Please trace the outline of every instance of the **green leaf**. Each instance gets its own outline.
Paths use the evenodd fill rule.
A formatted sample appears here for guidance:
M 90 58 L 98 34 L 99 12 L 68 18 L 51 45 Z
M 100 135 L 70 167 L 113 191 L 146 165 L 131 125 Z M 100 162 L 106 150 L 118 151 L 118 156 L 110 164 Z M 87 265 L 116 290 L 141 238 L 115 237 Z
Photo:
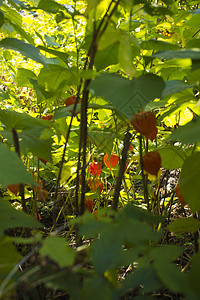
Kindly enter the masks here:
M 65 238 L 63 238 L 55 236 L 51 236 L 47 238 L 46 238 L 42 245 L 42 246 L 39 251 L 40 255 L 43 256 L 48 256 L 57 263 L 58 263 L 60 267 L 64 267 L 72 265 L 74 263 L 75 255 L 75 251 L 71 248 L 69 246 Z
M 24 113 L 20 113 L 13 111 L 4 110 L 0 110 L 0 120 L 7 128 L 7 130 L 2 131 L 2 136 L 7 139 L 8 139 L 11 144 L 13 144 L 12 129 L 20 130 L 18 137 L 20 141 L 20 148 L 21 152 L 25 155 L 30 152 L 36 155 L 37 157 L 42 158 L 48 161 L 51 161 L 51 145 L 53 141 L 51 137 L 52 131 L 48 127 L 52 126 L 52 122 L 44 120 L 34 118 Z
M 195 86 L 197 84 L 188 84 L 180 80 L 168 80 L 170 81 L 166 81 L 165 84 L 166 85 L 163 91 L 162 96 L 163 97 L 168 96 L 175 93 L 178 93 L 184 90 Z
M 114 74 L 99 74 L 91 83 L 89 87 L 94 90 L 96 96 L 104 97 L 106 100 L 111 102 L 118 110 L 122 114 L 131 119 L 133 115 L 145 107 L 147 103 L 148 103 L 156 98 L 160 98 L 162 94 L 163 90 L 165 86 L 164 81 L 159 76 L 151 74 L 147 74 L 131 80 Z
M 109 218 L 104 217 L 102 220 L 96 220 L 93 215 L 92 215 L 86 210 L 83 216 L 77 218 L 73 220 L 71 220 L 71 224 L 78 224 L 79 226 L 79 235 L 81 236 L 85 236 L 89 238 L 94 238 L 94 236 L 97 236 L 100 232 L 100 234 L 106 231 L 106 230 L 108 226 L 113 228 L 114 231 L 116 226 L 111 223 L 111 219 Z
M 34 218 L 26 214 L 22 211 L 14 209 L 9 202 L 9 201 L 1 199 L 0 197 L 0 216 L 1 220 L 0 227 L 0 235 L 2 235 L 6 229 L 17 227 L 31 228 L 35 227 L 39 228 L 44 226 L 43 225 L 35 220 Z
M 141 49 L 154 50 L 154 51 L 171 50 L 176 50 L 180 48 L 178 45 L 169 43 L 167 42 L 151 39 L 152 40 L 144 41 L 141 43 Z
M 45 61 L 46 59 L 40 52 L 40 50 L 32 45 L 24 42 L 15 38 L 6 38 L 0 41 L 0 47 L 2 47 L 8 49 L 12 49 L 12 50 L 20 52 L 21 54 L 27 58 L 30 58 L 35 61 L 43 65 L 46 65 Z
M 182 294 L 184 292 L 188 289 L 188 284 L 186 274 L 182 273 L 177 267 L 171 263 L 160 263 L 160 261 L 154 263 L 154 267 L 157 273 L 157 275 L 162 282 L 164 286 L 170 289 L 171 291 Z M 184 286 L 184 290 L 183 288 Z
M 98 151 L 102 151 L 109 154 L 112 152 L 113 146 L 113 142 L 116 137 L 116 133 L 115 133 L 111 131 L 99 132 L 101 131 L 90 131 L 92 130 L 88 131 L 88 135 L 92 143 L 94 143 L 97 147 Z
M 168 262 L 172 262 L 180 256 L 181 256 L 184 250 L 184 248 L 174 245 L 160 245 L 156 247 L 152 248 L 148 254 L 150 257 L 150 259 L 152 259 L 158 263 L 162 264 Z
M 187 157 L 185 152 L 182 148 L 170 145 L 162 147 L 161 147 L 157 149 L 157 150 L 161 156 L 161 166 L 165 168 L 166 169 L 176 169 L 181 168 L 186 158 Z
M 200 174 L 200 152 L 195 152 L 197 153 L 194 153 L 185 160 L 181 174 L 179 182 L 181 192 L 186 202 L 187 202 L 191 209 L 194 214 L 196 211 L 200 211 L 200 203 L 199 199 L 200 191 L 200 186 L 199 182 Z
M 44 129 L 49 127 L 52 123 L 45 120 L 37 119 L 32 117 L 25 113 L 20 113 L 15 111 L 7 110 L 0 110 L 0 120 L 7 128 L 7 130 L 12 131 L 13 128 L 17 130 L 21 130 L 28 129 L 34 127 L 39 127 Z
M 190 39 L 192 40 L 188 40 L 186 43 L 186 48 L 200 48 L 200 39 Z
M 35 79 L 37 78 L 36 74 L 32 71 L 28 69 L 22 68 L 18 68 L 17 70 L 17 74 L 15 79 L 17 83 L 18 86 L 21 87 L 31 87 L 32 89 L 32 84 L 30 82 L 30 78 Z
M 156 274 L 155 270 L 153 269 L 151 265 L 147 265 L 145 266 L 136 268 L 130 275 L 126 276 L 125 280 L 122 283 L 122 290 L 124 293 L 126 292 L 130 289 L 136 289 L 138 286 L 138 289 L 141 285 L 143 288 L 142 290 L 147 293 L 152 291 L 157 290 L 160 288 L 162 288 L 162 285 L 159 279 Z
M 192 121 L 183 126 L 181 126 L 176 130 L 174 131 L 170 137 L 170 140 L 175 141 L 179 141 L 183 143 L 184 144 L 192 144 L 197 142 L 200 141 L 199 130 L 200 132 L 200 117 L 196 117 L 192 119 Z
M 39 49 L 51 54 L 57 57 L 58 57 L 67 64 L 69 56 L 69 54 L 53 49 L 42 46 L 38 46 Z
M 190 285 L 193 289 L 194 290 L 195 290 L 197 295 L 199 296 L 200 294 L 200 287 L 199 283 L 200 273 L 200 252 L 194 254 L 192 258 L 191 265 L 191 269 L 188 275 L 189 279 Z
M 189 21 L 188 19 L 187 23 L 186 21 L 184 25 L 186 26 L 195 27 L 198 29 L 200 28 L 200 14 L 193 14 L 193 15 Z
M 29 128 L 22 130 L 18 135 L 20 142 L 19 141 L 20 147 L 20 152 L 26 155 L 29 153 L 31 153 L 38 157 L 46 160 L 50 162 L 51 162 L 52 158 L 51 157 L 51 146 L 53 142 L 54 141 L 50 138 L 43 139 L 42 136 L 45 132 L 44 128 L 40 127 L 29 127 Z M 5 131 L 1 133 L 3 137 L 9 140 L 10 143 L 13 143 L 12 138 L 12 133 Z
M 160 216 L 156 216 L 141 208 L 135 205 L 127 204 L 124 209 L 120 212 L 119 217 L 118 215 L 119 220 L 122 219 L 122 220 L 127 219 L 132 219 L 141 221 L 142 223 L 144 222 L 152 224 L 157 224 L 165 220 L 164 219 L 164 218 Z
M 192 233 L 196 232 L 199 228 L 200 230 L 200 221 L 192 217 L 188 218 L 189 217 L 185 218 L 181 218 L 171 222 L 168 226 L 168 230 L 172 232 L 179 233 L 186 233 L 184 232 Z
M 136 71 L 136 70 L 133 63 L 133 57 L 137 55 L 139 55 L 139 45 L 137 39 L 135 39 L 126 33 L 124 32 L 120 32 L 120 41 L 118 57 L 119 57 L 119 64 L 128 75 L 128 76 L 132 77 L 135 75 Z
M 16 24 L 11 23 L 13 22 L 8 22 L 11 24 L 9 25 L 12 25 L 15 30 L 16 31 L 20 34 L 23 39 L 27 39 L 25 40 L 30 44 L 34 46 L 35 45 L 34 40 L 29 33 L 28 33 L 20 26 Z
M 4 18 L 4 13 L 3 15 L 2 11 L 0 11 L 0 29 L 4 23 L 5 19 Z
M 77 77 L 75 73 L 70 69 L 57 65 L 48 65 L 48 68 L 42 68 L 38 76 L 38 81 L 39 87 L 46 99 L 53 97 L 59 98 L 67 89 L 67 87 L 77 83 Z
M 9 150 L 7 146 L 1 143 L 0 146 L 0 166 L 1 164 L 0 173 L 0 184 L 4 186 L 5 187 L 10 184 L 16 184 L 20 183 L 29 184 L 35 184 L 35 182 L 33 178 L 27 171 L 26 167 L 20 160 L 16 153 Z
M 40 9 L 44 10 L 44 11 L 52 13 L 56 13 L 60 10 L 62 10 L 66 8 L 61 4 L 58 3 L 53 0 L 40 0 L 40 2 L 38 4 L 37 8 Z
M 119 63 L 118 62 L 118 52 L 119 44 L 120 43 L 116 42 L 106 48 L 102 50 L 98 51 L 95 57 L 95 66 L 97 71 L 99 71 L 111 65 Z
M 105 278 L 99 276 L 99 277 L 90 278 L 86 278 L 82 289 L 81 290 L 81 299 L 84 300 L 94 299 L 94 296 L 96 300 L 103 300 L 101 299 L 108 300 L 114 299 L 118 300 L 119 298 L 119 294 L 117 297 L 117 291 L 115 290 L 114 289 Z
M 11 238 L 8 237 L 4 235 L 0 237 L 0 283 L 4 282 L 3 281 L 16 264 L 19 262 L 22 257 L 17 251 L 15 247 L 12 242 Z M 0 293 L 2 292 L 1 287 L 0 285 Z
M 141 222 L 137 220 L 125 219 L 124 218 L 124 222 L 120 221 L 120 230 L 118 234 L 123 239 L 125 244 L 137 246 L 139 246 L 143 244 L 148 244 L 150 240 L 151 241 L 157 241 L 160 239 L 161 235 L 160 233 L 153 231 L 151 227 L 147 224 Z
M 122 241 L 118 235 L 118 233 L 119 227 L 112 224 L 112 226 L 108 226 L 105 230 L 101 235 L 100 239 L 94 242 L 91 247 L 91 258 L 94 264 L 94 267 L 96 271 L 102 275 L 103 275 L 106 270 L 110 270 L 119 267 L 119 262 L 121 261 L 122 249 Z M 117 236 L 118 238 L 115 237 Z
M 10 21 L 15 24 L 19 26 L 22 26 L 22 18 L 20 14 L 15 10 L 11 8 L 7 5 L 4 4 L 0 7 L 2 7 L 3 11 L 5 11 L 5 17 L 9 23 L 9 21 Z
M 170 50 L 162 51 L 156 53 L 151 56 L 156 57 L 160 59 L 172 59 L 177 58 L 184 59 L 188 58 L 196 60 L 199 60 L 200 58 L 200 50 L 198 49 L 183 49 L 175 51 Z

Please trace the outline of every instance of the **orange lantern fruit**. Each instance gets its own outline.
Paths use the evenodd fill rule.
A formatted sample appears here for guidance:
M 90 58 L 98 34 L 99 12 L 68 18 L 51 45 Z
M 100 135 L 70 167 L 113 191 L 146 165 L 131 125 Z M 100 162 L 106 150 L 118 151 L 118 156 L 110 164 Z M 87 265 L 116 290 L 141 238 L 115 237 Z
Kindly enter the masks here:
M 156 125 L 157 125 L 156 117 L 154 113 L 150 111 L 145 111 L 147 112 L 136 113 L 131 120 L 131 123 L 133 127 L 136 131 L 152 141 L 156 138 L 157 134 L 157 129 Z
M 179 184 L 178 183 L 175 189 L 176 196 L 177 196 L 183 208 L 186 204 L 187 206 L 187 204 L 181 193 Z
M 71 105 L 75 104 L 76 98 L 76 96 L 72 96 L 68 98 L 65 100 L 65 106 L 67 107 Z
M 91 178 L 88 180 L 88 184 L 90 188 L 96 192 L 98 192 L 100 194 L 102 192 L 103 188 L 103 182 L 97 178 Z
M 13 185 L 8 185 L 7 188 L 10 192 L 12 192 L 16 197 L 19 192 L 20 190 L 20 185 L 18 184 L 11 184 Z
M 104 156 L 104 161 L 105 165 L 109 168 L 109 170 L 117 165 L 119 161 L 119 156 L 115 154 L 108 155 L 107 152 Z
M 93 200 L 89 198 L 85 199 L 85 207 L 90 213 L 92 211 L 93 207 Z
M 53 115 L 49 114 L 50 115 L 42 116 L 41 115 L 41 119 L 48 120 L 50 121 L 53 117 Z
M 154 151 L 150 151 L 152 152 L 147 152 L 143 157 L 143 169 L 147 172 L 152 175 L 157 175 L 159 170 L 161 166 L 161 157 L 159 153 L 160 152 Z
M 98 177 L 102 171 L 102 164 L 99 162 L 93 162 L 89 163 L 89 171 L 91 175 L 92 173 L 92 175 L 97 177 L 98 179 Z

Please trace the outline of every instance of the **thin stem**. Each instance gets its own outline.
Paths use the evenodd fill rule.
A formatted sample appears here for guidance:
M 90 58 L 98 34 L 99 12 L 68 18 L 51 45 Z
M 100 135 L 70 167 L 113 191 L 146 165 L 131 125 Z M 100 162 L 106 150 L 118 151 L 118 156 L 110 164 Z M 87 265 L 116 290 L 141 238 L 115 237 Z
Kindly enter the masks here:
M 59 171 L 56 184 L 54 200 L 54 203 L 56 203 L 57 195 L 58 197 L 58 192 L 61 176 L 63 165 L 64 165 L 65 157 L 66 150 L 71 130 L 73 118 L 75 114 L 77 104 L 79 99 L 80 89 L 79 89 L 77 94 L 73 109 L 71 118 L 68 130 L 66 136 L 63 152 L 61 161 L 59 169 Z M 54 204 L 53 213 L 53 224 L 54 222 L 53 229 L 56 225 L 56 208 Z
M 148 189 L 146 180 L 143 167 L 143 149 L 142 144 L 143 138 L 141 134 L 139 137 L 139 145 L 140 161 L 141 170 L 142 180 L 144 192 L 144 200 L 147 205 L 147 209 L 149 210 L 149 204 L 148 193 Z
M 119 198 L 122 181 L 126 166 L 127 155 L 130 144 L 131 135 L 128 130 L 125 136 L 123 148 L 122 153 L 122 158 L 120 162 L 120 167 L 118 176 L 115 190 L 113 200 L 112 208 L 115 210 L 117 210 Z
M 20 152 L 19 140 L 17 132 L 13 127 L 12 131 L 13 139 L 14 143 L 15 151 L 19 157 L 19 159 L 21 159 Z M 24 193 L 24 184 L 20 184 L 20 194 L 22 203 L 22 207 L 24 212 L 27 213 L 27 209 Z

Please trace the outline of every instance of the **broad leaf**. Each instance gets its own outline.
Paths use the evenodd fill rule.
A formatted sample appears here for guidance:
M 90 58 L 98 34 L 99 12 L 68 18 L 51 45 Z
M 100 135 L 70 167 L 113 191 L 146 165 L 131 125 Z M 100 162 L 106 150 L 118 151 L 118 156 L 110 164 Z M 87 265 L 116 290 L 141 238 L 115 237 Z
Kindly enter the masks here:
M 67 90 L 67 87 L 77 83 L 77 78 L 75 72 L 74 72 L 70 69 L 57 65 L 48 65 L 48 68 L 42 68 L 38 76 L 38 81 L 39 87 L 46 99 L 54 97 L 58 98 L 60 96 Z
M 148 103 L 156 98 L 160 98 L 164 89 L 165 85 L 163 80 L 158 76 L 151 74 L 147 74 L 131 80 L 114 74 L 100 74 L 90 83 L 90 88 L 93 89 L 96 95 L 104 98 L 112 103 L 118 110 L 122 114 L 131 119 L 133 115 L 145 107 L 147 103 Z
M 111 154 L 113 146 L 113 142 L 116 137 L 116 133 L 109 131 L 104 132 L 96 131 L 88 131 L 88 136 L 92 143 L 96 145 L 98 150 L 98 151 L 102 151 L 105 153 Z
M 38 48 L 46 52 L 58 57 L 67 64 L 69 56 L 67 53 L 63 52 L 53 49 L 42 46 L 38 46 Z
M 176 169 L 181 168 L 184 162 L 184 161 L 187 157 L 185 152 L 182 148 L 170 145 L 168 145 L 157 149 L 161 156 L 161 166 L 165 168 L 166 169 Z
M 181 218 L 176 220 L 172 222 L 168 225 L 168 230 L 172 232 L 179 233 L 183 233 L 187 232 L 189 233 L 193 233 L 200 229 L 200 221 L 196 219 L 191 217 L 190 218 L 186 217 L 188 218 Z
M 141 49 L 154 50 L 154 51 L 171 50 L 176 50 L 180 48 L 179 46 L 175 44 L 171 44 L 167 42 L 151 39 L 152 40 L 144 41 L 141 43 Z
M 21 87 L 31 87 L 32 89 L 32 84 L 30 82 L 31 77 L 32 79 L 36 79 L 37 78 L 36 74 L 32 71 L 27 69 L 22 68 L 18 68 L 17 73 L 15 80 L 16 80 L 18 86 Z
M 56 13 L 60 10 L 66 9 L 65 8 L 62 4 L 58 4 L 60 3 L 53 1 L 55 0 L 40 0 L 40 2 L 38 4 L 37 8 L 52 13 Z
M 200 117 L 194 117 L 192 121 L 183 126 L 181 126 L 176 130 L 174 131 L 170 137 L 170 140 L 175 141 L 179 141 L 183 143 L 184 144 L 192 144 L 200 141 L 199 130 L 200 132 Z
M 165 84 L 166 85 L 163 91 L 162 96 L 163 97 L 168 96 L 175 93 L 178 93 L 184 90 L 195 86 L 195 84 L 188 84 L 180 80 L 168 80 L 170 81 L 166 81 Z
M 118 62 L 118 50 L 119 44 L 120 43 L 116 42 L 115 43 L 102 50 L 97 52 L 95 59 L 95 66 L 97 71 L 101 71 L 100 70 L 105 68 L 111 65 L 119 63 Z
M 34 218 L 26 214 L 22 211 L 14 209 L 8 201 L 1 198 L 0 199 L 0 216 L 1 220 L 0 227 L 0 235 L 2 235 L 6 229 L 18 227 L 30 228 L 37 227 L 43 227 L 41 223 L 37 222 Z
M 25 129 L 18 133 L 18 137 L 20 141 L 19 143 L 20 147 L 20 152 L 27 156 L 28 153 L 32 153 L 39 158 L 42 158 L 50 162 L 51 162 L 51 146 L 53 142 L 53 141 L 51 137 L 44 139 L 40 137 L 45 133 L 44 128 L 40 127 L 31 127 L 26 129 Z M 12 138 L 12 134 L 11 132 L 3 131 L 2 136 L 7 139 L 12 145 L 13 141 Z M 51 135 L 51 130 L 50 133 Z
M 0 173 L 0 184 L 4 186 L 4 187 L 10 184 L 24 183 L 25 184 L 35 184 L 35 182 L 33 178 L 27 171 L 27 169 L 20 160 L 16 153 L 9 150 L 7 146 L 1 143 L 0 146 L 0 166 L 1 164 Z
M 52 123 L 45 120 L 39 119 L 34 118 L 25 113 L 19 113 L 14 111 L 8 110 L 0 110 L 0 120 L 7 128 L 7 130 L 12 131 L 13 127 L 16 130 L 22 130 L 34 127 L 39 127 L 44 129 L 49 127 Z
M 40 52 L 40 50 L 32 45 L 24 42 L 15 38 L 6 38 L 0 41 L 0 47 L 2 47 L 8 49 L 12 49 L 12 50 L 20 52 L 21 54 L 27 58 L 30 58 L 35 61 L 43 65 L 46 65 L 45 61 L 46 59 Z
M 71 248 L 69 246 L 65 238 L 58 237 L 54 236 L 49 236 L 51 237 L 46 238 L 42 245 L 39 252 L 40 252 L 40 255 L 44 256 L 48 256 L 57 263 L 58 263 L 60 267 L 65 267 L 73 264 L 75 257 L 75 251 Z
M 196 152 L 187 158 L 184 163 L 179 182 L 181 192 L 185 200 L 188 204 L 193 212 L 200 211 L 200 203 L 199 199 L 200 191 L 200 186 L 199 182 L 200 174 L 200 152 Z
M 199 282 L 200 274 L 200 252 L 199 252 L 195 254 L 194 254 L 191 260 L 191 269 L 188 275 L 190 284 L 193 289 L 195 290 L 197 295 L 199 296 L 200 294 L 200 286 Z
M 0 29 L 4 23 L 4 13 L 3 15 L 2 11 L 0 11 Z
M 188 58 L 196 60 L 199 60 L 200 58 L 200 50 L 198 49 L 181 49 L 183 50 L 172 51 L 174 50 L 169 50 L 157 52 L 156 54 L 153 54 L 153 57 L 156 57 L 162 59 L 172 59 L 177 58 L 184 59 Z
M 93 243 L 91 247 L 91 258 L 94 264 L 94 268 L 98 273 L 103 275 L 106 270 L 110 270 L 119 267 L 119 262 L 121 261 L 122 249 L 122 241 L 118 235 L 118 233 L 119 227 L 112 224 L 112 226 L 107 226 L 107 227 L 101 235 L 101 238 Z M 118 238 L 115 237 L 118 236 Z
M 12 242 L 11 238 L 8 237 L 4 235 L 0 237 L 0 283 L 4 282 L 3 281 L 13 268 L 14 267 L 15 267 L 22 257 L 17 251 L 15 247 Z M 2 285 L 0 288 L 0 292 L 2 292 Z M 7 284 L 9 281 L 8 279 L 8 281 Z

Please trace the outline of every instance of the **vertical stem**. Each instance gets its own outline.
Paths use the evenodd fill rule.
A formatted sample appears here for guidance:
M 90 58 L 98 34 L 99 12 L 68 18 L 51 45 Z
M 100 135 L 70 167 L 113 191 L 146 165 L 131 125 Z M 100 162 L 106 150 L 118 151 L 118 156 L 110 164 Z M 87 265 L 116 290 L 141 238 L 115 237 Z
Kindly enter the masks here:
M 113 200 L 112 208 L 115 210 L 117 210 L 119 198 L 122 181 L 124 173 L 126 166 L 127 155 L 130 144 L 131 135 L 128 130 L 125 136 L 123 148 L 122 153 L 122 158 L 120 161 L 120 167 L 118 176 L 115 190 Z
M 15 129 L 13 127 L 12 131 L 13 139 L 14 143 L 15 151 L 21 160 L 20 155 L 20 149 L 18 135 Z M 25 202 L 24 191 L 24 184 L 20 184 L 20 194 L 22 203 L 22 207 L 24 212 L 27 213 L 26 200 Z
M 149 210 L 149 204 L 148 193 L 148 189 L 146 180 L 143 167 L 143 150 L 142 143 L 143 139 L 142 135 L 140 135 L 139 140 L 139 146 L 140 160 L 141 172 L 142 176 L 142 180 L 144 192 L 144 200 L 147 205 L 147 209 Z
M 198 253 L 199 249 L 199 231 L 197 230 L 194 234 L 194 249 L 195 253 Z M 197 211 L 194 215 L 194 218 L 197 219 L 198 219 L 198 215 Z
M 65 155 L 68 141 L 70 134 L 72 123 L 76 108 L 79 98 L 80 89 L 79 89 L 76 97 L 76 101 L 75 101 L 74 105 L 70 122 L 68 130 L 66 136 L 63 152 L 61 161 L 58 174 L 56 185 L 55 192 L 54 200 L 53 215 L 53 229 L 56 225 L 56 209 L 55 204 L 57 199 L 59 186 L 61 177 L 62 170 L 64 163 L 65 159 Z

